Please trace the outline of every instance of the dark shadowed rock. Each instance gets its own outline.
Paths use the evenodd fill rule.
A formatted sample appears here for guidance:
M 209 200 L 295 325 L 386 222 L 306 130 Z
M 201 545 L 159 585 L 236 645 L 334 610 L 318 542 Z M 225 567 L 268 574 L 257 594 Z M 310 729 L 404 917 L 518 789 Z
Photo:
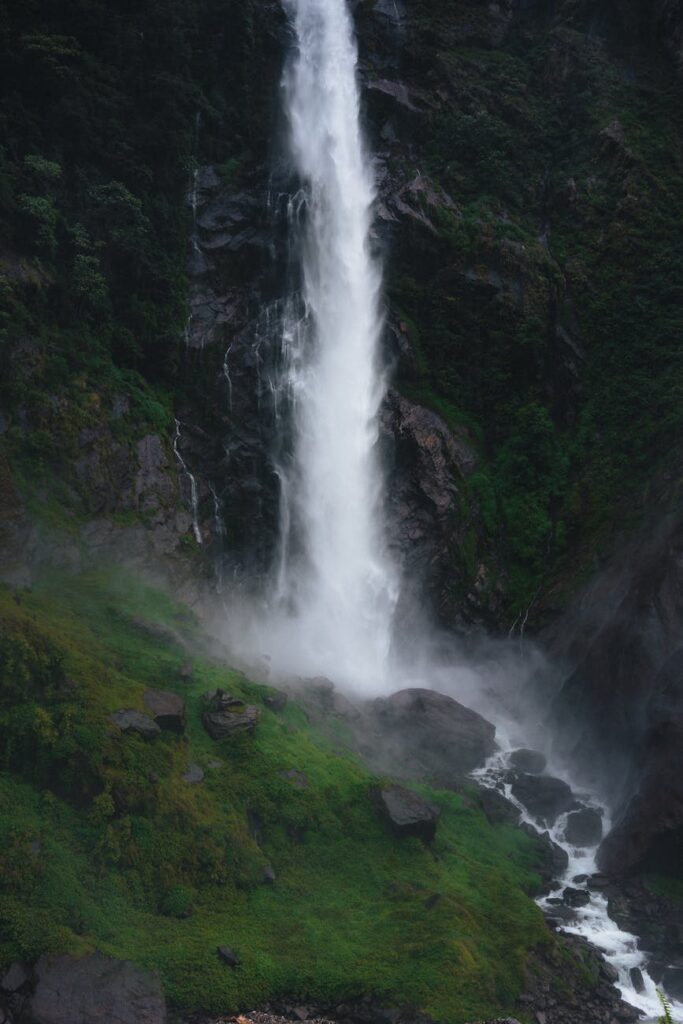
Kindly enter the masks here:
M 186 714 L 185 701 L 177 694 L 168 691 L 148 688 L 144 694 L 144 702 L 158 726 L 162 729 L 179 733 L 184 732 Z
M 279 690 L 273 690 L 264 697 L 264 705 L 270 710 L 274 712 L 279 712 L 284 709 L 288 702 L 288 694 Z
M 548 831 L 540 833 L 531 825 L 525 822 L 520 825 L 521 830 L 531 837 L 536 842 L 537 858 L 535 866 L 543 884 L 545 892 L 553 881 L 553 880 L 561 876 L 568 867 L 569 860 L 567 852 L 552 840 Z
M 247 705 L 242 701 L 220 690 L 205 695 L 205 700 L 208 706 L 202 717 L 203 724 L 209 734 L 213 739 L 218 740 L 244 733 L 252 733 L 260 716 L 260 710 L 256 706 Z
M 32 974 L 31 970 L 26 964 L 19 962 L 13 962 L 5 973 L 0 981 L 0 989 L 6 992 L 13 993 L 18 991 L 31 980 Z
M 587 881 L 588 888 L 594 890 L 599 890 L 607 888 L 610 884 L 610 878 L 606 875 L 601 873 L 597 873 L 590 876 Z
M 435 805 L 403 787 L 395 785 L 376 787 L 372 790 L 373 798 L 381 814 L 386 818 L 397 835 L 418 837 L 428 844 L 433 840 L 436 830 L 440 809 Z
M 201 783 L 204 779 L 204 772 L 200 766 L 194 763 L 191 763 L 183 774 L 183 780 L 189 784 L 196 784 Z
M 590 902 L 590 893 L 586 890 L 577 889 L 572 887 L 566 887 L 563 891 L 563 898 L 566 905 L 573 908 L 577 908 L 585 906 Z
M 158 976 L 146 973 L 130 962 L 112 959 L 98 953 L 78 959 L 70 956 L 41 957 L 35 967 L 36 987 L 29 1003 L 31 1024 L 94 1024 L 101 1021 L 105 1024 L 166 1024 L 166 1008 L 164 996 Z
M 220 960 L 226 965 L 233 969 L 239 966 L 241 962 L 239 955 L 228 946 L 223 945 L 223 946 L 218 947 L 217 952 Z
M 400 691 L 385 699 L 375 700 L 371 710 L 377 729 L 377 756 L 387 766 L 407 777 L 424 777 L 447 783 L 481 765 L 495 751 L 495 727 L 477 713 L 465 707 L 450 697 L 431 690 L 412 688 Z
M 273 885 L 276 880 L 276 874 L 272 865 L 269 864 L 264 867 L 262 874 L 262 879 L 265 884 L 269 885 Z
M 490 824 L 501 824 L 518 825 L 521 818 L 521 813 L 517 807 L 501 793 L 497 790 L 482 787 L 479 791 L 478 796 L 479 802 L 484 813 Z
M 115 723 L 125 734 L 130 735 L 135 734 L 139 735 L 144 739 L 152 739 L 160 734 L 161 730 L 154 720 L 147 715 L 134 709 L 122 709 L 113 713 L 109 716 L 111 721 Z
M 664 969 L 661 980 L 662 985 L 666 994 L 672 999 L 679 1001 L 683 1001 L 683 966 L 668 966 Z
M 532 816 L 552 826 L 560 815 L 568 809 L 575 802 L 570 786 L 562 780 L 553 777 L 533 775 L 522 773 L 513 780 L 511 789 L 512 793 L 527 809 Z
M 630 979 L 636 993 L 642 993 L 645 988 L 644 980 L 642 972 L 639 968 L 635 967 L 629 970 Z
M 565 840 L 574 846 L 581 847 L 592 847 L 598 844 L 602 836 L 602 818 L 599 812 L 593 808 L 586 807 L 568 814 L 565 827 Z
M 509 760 L 510 764 L 519 771 L 530 774 L 539 774 L 544 771 L 546 764 L 546 757 L 541 752 L 525 748 L 513 751 L 510 755 Z

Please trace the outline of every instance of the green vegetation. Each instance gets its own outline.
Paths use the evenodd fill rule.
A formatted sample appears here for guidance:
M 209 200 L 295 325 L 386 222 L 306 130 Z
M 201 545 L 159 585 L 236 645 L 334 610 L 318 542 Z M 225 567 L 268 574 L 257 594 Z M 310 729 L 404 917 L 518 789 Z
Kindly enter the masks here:
M 368 793 L 373 779 L 353 756 L 336 753 L 293 702 L 277 715 L 265 709 L 254 736 L 215 743 L 201 726 L 202 694 L 219 686 L 260 705 L 269 691 L 197 652 L 202 642 L 192 614 L 123 573 L 99 574 L 47 579 L 31 592 L 0 591 L 0 726 L 3 736 L 0 793 L 0 965 L 48 950 L 82 952 L 96 948 L 160 970 L 169 995 L 182 1006 L 225 1011 L 283 995 L 322 1002 L 373 994 L 390 1005 L 412 1004 L 445 1021 L 465 1021 L 510 1011 L 523 983 L 523 969 L 532 948 L 549 939 L 538 910 L 526 894 L 536 883 L 530 839 L 515 829 L 491 826 L 455 792 L 424 790 L 443 810 L 433 850 L 412 839 L 396 840 L 377 816 Z M 142 709 L 145 684 L 181 692 L 188 702 L 187 736 L 164 733 L 152 742 L 121 734 L 107 716 L 121 706 Z M 243 965 L 232 971 L 220 963 L 215 948 L 224 943 L 237 950 Z M 203 767 L 205 780 L 192 786 L 181 778 L 191 762 Z M 307 776 L 308 788 L 298 789 L 284 774 L 293 768 Z M 194 652 L 192 678 L 180 674 L 190 647 Z M 275 883 L 264 885 L 263 872 L 269 863 L 276 871 Z

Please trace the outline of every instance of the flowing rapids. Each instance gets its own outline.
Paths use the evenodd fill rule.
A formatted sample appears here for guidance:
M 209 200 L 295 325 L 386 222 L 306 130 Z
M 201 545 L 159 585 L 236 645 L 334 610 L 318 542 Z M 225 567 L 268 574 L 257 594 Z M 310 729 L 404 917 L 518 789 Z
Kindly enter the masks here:
M 375 190 L 371 166 L 361 136 L 356 42 L 346 0 L 284 0 L 296 38 L 296 50 L 283 82 L 291 163 L 302 188 L 289 201 L 289 220 L 293 251 L 300 261 L 300 280 L 285 305 L 282 320 L 282 370 L 277 389 L 285 392 L 293 420 L 293 445 L 276 467 L 281 489 L 281 546 L 274 599 L 260 631 L 261 648 L 278 671 L 306 676 L 326 674 L 337 682 L 365 693 L 384 689 L 398 583 L 385 549 L 381 515 L 382 475 L 377 455 L 378 411 L 385 390 L 378 349 L 382 323 L 379 308 L 381 271 L 369 248 Z
M 562 930 L 572 934 L 581 935 L 602 952 L 607 960 L 618 972 L 617 986 L 626 1002 L 639 1009 L 647 1020 L 660 1019 L 662 1012 L 656 986 L 647 972 L 647 958 L 638 948 L 637 936 L 623 931 L 609 916 L 607 898 L 599 891 L 590 890 L 590 900 L 584 907 L 574 908 L 574 919 L 563 924 Z M 537 901 L 541 907 L 552 914 L 553 905 L 547 901 L 561 897 L 565 886 L 577 887 L 575 877 L 590 876 L 597 873 L 596 858 L 598 847 L 579 848 L 572 845 L 565 839 L 566 814 L 562 814 L 549 830 L 550 838 L 567 852 L 569 860 L 567 869 L 557 881 L 557 887 Z M 545 825 L 534 818 L 523 804 L 513 796 L 508 778 L 510 749 L 504 749 L 491 757 L 485 766 L 472 774 L 480 783 L 503 793 L 521 812 L 523 821 L 529 823 L 539 834 L 546 831 Z M 604 833 L 608 832 L 611 827 L 608 808 L 589 794 L 576 792 L 582 803 L 595 808 L 602 814 Z M 637 993 L 630 975 L 631 968 L 640 968 L 645 990 Z M 677 1018 L 682 1007 L 674 1003 L 673 1008 Z M 504 733 L 498 736 L 505 748 Z

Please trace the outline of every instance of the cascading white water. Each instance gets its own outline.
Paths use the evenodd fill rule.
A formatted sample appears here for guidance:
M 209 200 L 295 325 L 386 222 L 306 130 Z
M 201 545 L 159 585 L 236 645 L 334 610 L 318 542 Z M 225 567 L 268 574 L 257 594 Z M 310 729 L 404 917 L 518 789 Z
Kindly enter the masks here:
M 366 693 L 384 688 L 397 581 L 385 550 L 381 520 L 381 472 L 375 452 L 378 434 L 377 417 L 384 390 L 378 350 L 381 325 L 379 306 L 381 272 L 370 250 L 370 232 L 375 194 L 372 169 L 363 144 L 356 68 L 357 48 L 346 0 L 283 0 L 296 36 L 296 53 L 284 77 L 284 92 L 292 163 L 302 188 L 290 203 L 290 226 L 297 234 L 302 266 L 301 297 L 290 300 L 283 323 L 284 386 L 289 395 L 294 419 L 294 446 L 290 458 L 280 464 L 282 545 L 274 610 L 261 630 L 262 644 L 277 670 L 302 675 L 327 675 L 343 685 Z

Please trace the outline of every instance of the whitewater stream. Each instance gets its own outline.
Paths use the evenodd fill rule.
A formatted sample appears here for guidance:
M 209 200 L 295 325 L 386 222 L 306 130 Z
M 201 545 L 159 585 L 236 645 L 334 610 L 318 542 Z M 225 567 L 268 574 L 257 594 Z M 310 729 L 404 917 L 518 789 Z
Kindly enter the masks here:
M 607 899 L 601 891 L 590 887 L 591 876 L 599 876 L 596 857 L 599 844 L 584 848 L 572 845 L 564 836 L 569 812 L 561 814 L 549 829 L 544 822 L 535 818 L 512 792 L 512 766 L 510 760 L 514 748 L 506 741 L 504 731 L 498 738 L 504 748 L 492 756 L 484 767 L 471 774 L 479 783 L 504 795 L 521 813 L 522 821 L 530 825 L 540 834 L 549 832 L 550 839 L 564 850 L 568 857 L 568 865 L 553 890 L 538 900 L 539 906 L 551 916 L 564 905 L 563 891 L 567 888 L 586 892 L 589 901 L 583 906 L 571 906 L 572 917 L 560 924 L 561 931 L 584 937 L 601 952 L 618 973 L 616 984 L 626 1002 L 640 1010 L 644 1020 L 658 1020 L 663 1014 L 655 984 L 647 972 L 647 957 L 638 948 L 638 940 L 636 936 L 622 930 L 609 916 Z M 594 809 L 601 815 L 604 835 L 612 828 L 608 808 L 592 795 L 572 786 L 576 799 L 580 804 Z M 636 991 L 630 972 L 635 968 L 641 972 L 643 991 Z M 672 1012 L 675 1020 L 683 1020 L 683 1006 L 672 1001 Z M 562 779 L 570 784 L 572 780 Z

